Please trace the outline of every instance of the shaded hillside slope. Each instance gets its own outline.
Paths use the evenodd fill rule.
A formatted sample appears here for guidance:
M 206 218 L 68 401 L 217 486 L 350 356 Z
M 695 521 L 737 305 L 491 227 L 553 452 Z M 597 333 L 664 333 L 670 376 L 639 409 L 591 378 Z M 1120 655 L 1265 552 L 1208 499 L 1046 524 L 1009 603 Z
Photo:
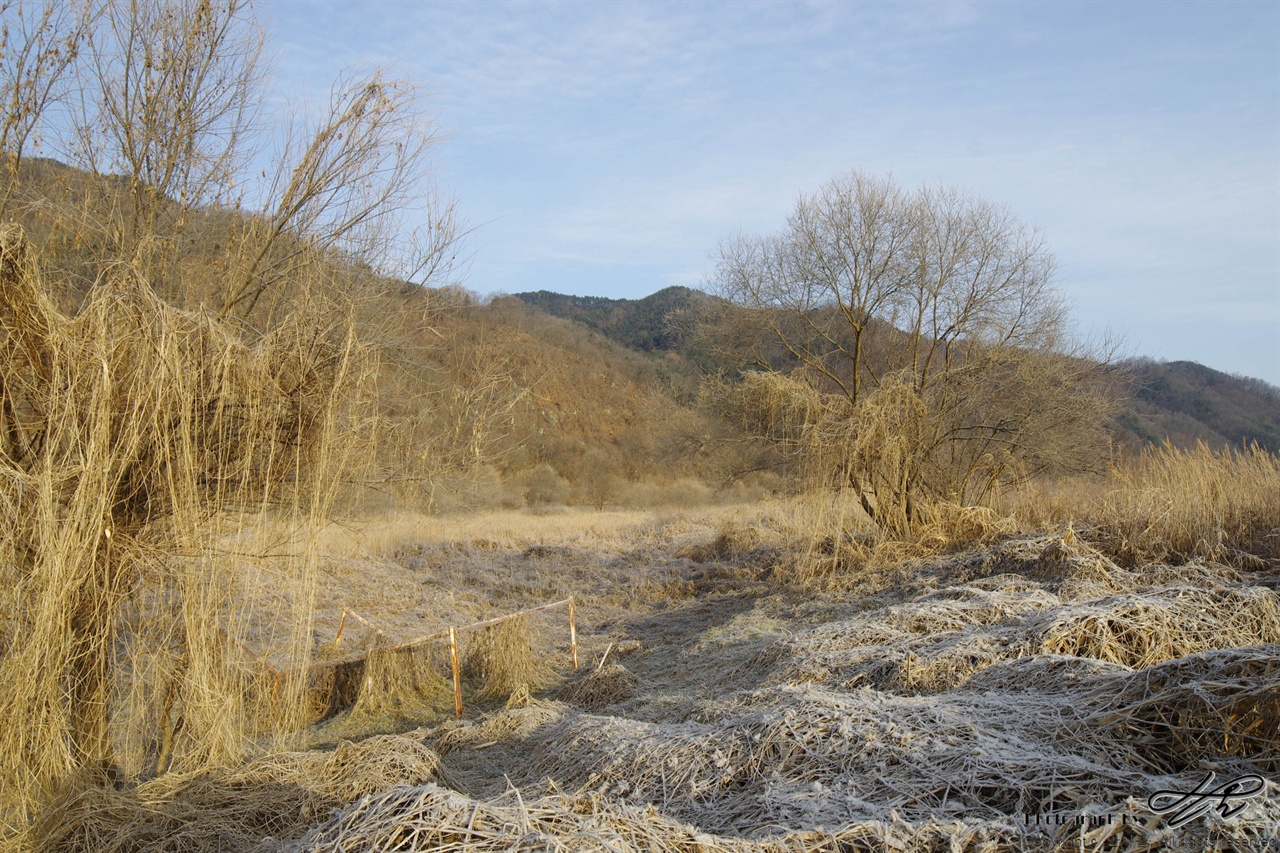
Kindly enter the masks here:
M 578 322 L 627 348 L 644 352 L 660 352 L 679 351 L 685 342 L 682 332 L 672 321 L 676 312 L 685 312 L 710 297 L 700 291 L 678 286 L 664 289 L 638 300 L 566 295 L 545 291 L 514 294 L 519 300 L 555 316 Z
M 1133 396 L 1128 409 L 1119 420 L 1122 438 L 1133 444 L 1169 442 L 1178 447 L 1189 448 L 1200 440 L 1213 447 L 1231 446 L 1238 447 L 1254 443 L 1272 452 L 1280 452 L 1280 389 L 1261 380 L 1230 375 L 1190 361 L 1163 362 L 1142 359 L 1124 364 L 1133 380 Z

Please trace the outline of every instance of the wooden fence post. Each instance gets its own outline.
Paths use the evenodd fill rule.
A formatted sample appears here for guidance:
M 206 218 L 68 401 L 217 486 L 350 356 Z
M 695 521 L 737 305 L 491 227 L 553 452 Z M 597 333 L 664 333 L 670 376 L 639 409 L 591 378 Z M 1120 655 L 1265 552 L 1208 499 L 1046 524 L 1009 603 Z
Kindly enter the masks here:
M 449 630 L 449 636 L 454 687 L 456 716 L 461 717 L 463 712 L 460 685 L 460 675 L 458 659 L 456 632 L 452 626 Z
M 336 646 L 340 646 L 345 625 L 348 613 L 348 612 L 344 607 L 341 619 L 336 634 L 334 644 Z
M 569 598 L 569 614 L 570 632 L 572 661 L 574 669 L 577 670 L 579 666 L 576 634 L 575 611 L 573 597 Z

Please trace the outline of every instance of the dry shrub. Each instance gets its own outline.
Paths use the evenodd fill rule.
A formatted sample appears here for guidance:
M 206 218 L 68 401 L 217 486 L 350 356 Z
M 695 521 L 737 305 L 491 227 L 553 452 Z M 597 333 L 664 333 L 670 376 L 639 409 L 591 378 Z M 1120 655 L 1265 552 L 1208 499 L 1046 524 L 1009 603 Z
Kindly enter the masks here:
M 173 768 L 191 772 L 240 757 L 250 735 L 254 662 L 232 643 L 250 628 L 252 612 L 237 591 L 270 574 L 280 634 L 263 629 L 255 639 L 268 654 L 293 662 L 305 660 L 309 649 L 311 590 L 316 554 L 309 532 L 322 526 L 349 442 L 342 441 L 345 402 L 362 377 L 360 351 L 342 323 L 296 317 L 249 345 L 224 323 L 169 307 L 127 266 L 108 269 L 74 318 L 54 308 L 20 228 L 0 230 L 0 524 L 7 533 L 0 543 L 0 753 L 0 836 L 22 830 L 45 799 L 83 774 L 141 779 Z M 301 714 L 302 678 L 290 678 L 282 686 L 281 705 Z
M 569 683 L 556 694 L 559 700 L 587 710 L 596 710 L 628 699 L 635 695 L 642 682 L 622 664 L 610 663 L 596 669 L 583 679 Z
M 757 528 L 730 521 L 722 526 L 713 539 L 686 546 L 678 551 L 679 555 L 699 563 L 740 559 L 749 552 L 761 545 L 762 536 Z
M 1183 586 L 1173 586 L 1073 605 L 1056 614 L 1043 629 L 1038 643 L 1042 652 L 1093 658 L 1136 667 L 1148 667 L 1165 661 L 1216 649 L 1280 642 L 1280 595 L 1262 587 L 1243 588 L 1219 587 L 1205 589 Z
M 1155 772 L 1178 772 L 1203 760 L 1234 756 L 1246 758 L 1262 771 L 1274 773 L 1280 770 L 1280 645 L 1273 644 L 1207 652 L 1163 663 L 1152 668 L 1105 680 L 1093 692 L 1092 701 L 1102 706 L 1090 716 L 1090 724 L 1109 730 L 1114 738 L 1128 743 Z
M 623 506 L 637 508 L 648 508 L 661 506 L 663 502 L 661 489 L 658 484 L 648 480 L 628 482 L 620 488 L 618 503 Z
M 467 660 L 467 669 L 481 678 L 482 684 L 477 696 L 483 700 L 505 701 L 520 689 L 530 690 L 544 687 L 552 681 L 552 673 L 545 657 L 537 653 L 531 624 L 527 616 L 520 614 L 483 630 Z
M 691 477 L 681 477 L 661 486 L 661 503 L 666 506 L 694 508 L 709 506 L 713 501 L 713 492 L 709 487 L 699 480 Z

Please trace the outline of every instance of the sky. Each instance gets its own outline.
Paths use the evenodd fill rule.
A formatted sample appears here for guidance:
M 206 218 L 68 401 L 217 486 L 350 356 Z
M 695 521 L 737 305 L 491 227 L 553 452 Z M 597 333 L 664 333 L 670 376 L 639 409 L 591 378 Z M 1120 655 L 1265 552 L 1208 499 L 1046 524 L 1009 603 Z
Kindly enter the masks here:
M 798 196 L 851 169 L 892 177 L 905 188 L 938 183 L 963 187 L 1041 230 L 1057 261 L 1057 283 L 1071 301 L 1081 335 L 1121 334 L 1128 354 L 1197 362 L 1280 384 L 1280 3 L 618 2 L 509 3 L 259 0 L 282 90 L 296 103 L 324 103 L 333 80 L 348 68 L 376 65 L 425 84 L 442 141 L 433 152 L 436 177 L 472 227 L 465 287 L 483 294 L 545 291 L 635 299 L 672 285 L 708 287 L 719 242 L 737 233 L 766 234 L 779 230 Z

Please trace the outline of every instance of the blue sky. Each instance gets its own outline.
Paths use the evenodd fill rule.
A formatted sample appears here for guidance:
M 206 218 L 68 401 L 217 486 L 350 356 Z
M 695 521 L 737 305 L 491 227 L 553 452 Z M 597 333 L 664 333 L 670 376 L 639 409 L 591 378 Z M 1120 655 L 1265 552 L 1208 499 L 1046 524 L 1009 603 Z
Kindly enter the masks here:
M 354 65 L 380 64 L 427 84 L 445 140 L 436 150 L 437 175 L 475 228 L 466 286 L 482 293 L 536 290 L 635 298 L 669 285 L 704 285 L 721 237 L 777 230 L 798 195 L 849 169 L 892 175 L 905 186 L 939 182 L 964 186 L 1044 231 L 1082 330 L 1123 332 L 1131 352 L 1170 360 L 1189 359 L 1280 384 L 1280 3 L 467 3 L 264 0 L 258 10 L 268 27 L 283 91 L 318 104 L 339 72 Z

